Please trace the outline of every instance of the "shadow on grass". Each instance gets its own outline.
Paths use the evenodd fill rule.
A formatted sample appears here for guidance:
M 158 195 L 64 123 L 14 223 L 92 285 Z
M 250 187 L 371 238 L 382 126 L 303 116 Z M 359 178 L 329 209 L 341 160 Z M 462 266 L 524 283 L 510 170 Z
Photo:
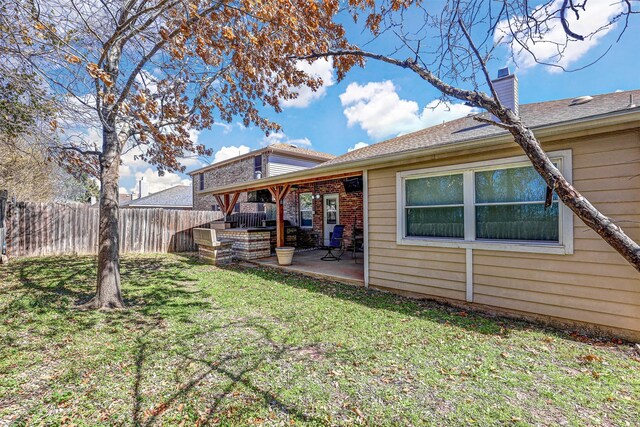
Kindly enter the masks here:
M 99 322 L 122 326 L 130 321 L 141 322 L 152 321 L 168 316 L 185 321 L 194 310 L 211 307 L 210 303 L 204 301 L 202 291 L 193 286 L 196 281 L 187 273 L 193 262 L 189 257 L 176 257 L 169 260 L 161 257 L 134 256 L 121 259 L 121 281 L 127 309 L 111 311 L 105 314 L 95 311 L 76 310 L 75 305 L 89 299 L 95 293 L 96 267 L 96 258 L 92 256 L 74 257 L 44 257 L 17 260 L 7 266 L 3 273 L 9 280 L 9 284 L 3 290 L 3 312 L 0 317 L 25 320 L 5 323 L 10 329 L 23 330 L 31 323 L 45 322 L 37 316 L 54 316 L 58 318 L 29 332 L 52 338 L 63 333 L 69 333 L 71 324 L 75 329 L 89 329 Z M 11 345 L 10 339 L 6 337 L 5 343 Z
M 434 322 L 450 325 L 483 334 L 507 336 L 510 331 L 535 328 L 547 330 L 544 326 L 523 320 L 512 319 L 464 309 L 433 300 L 410 298 L 380 290 L 364 288 L 332 281 L 319 279 L 293 272 L 288 272 L 272 267 L 265 267 L 259 266 L 251 267 L 230 264 L 232 265 L 219 267 L 227 270 L 252 275 L 255 279 L 268 280 L 277 280 L 286 285 L 359 304 L 369 308 L 390 311 L 406 317 L 425 319 Z
M 175 384 L 176 391 L 143 413 L 142 408 L 143 397 L 142 384 L 145 378 L 144 371 L 148 349 L 144 337 L 151 331 L 147 331 L 137 339 L 136 368 L 133 390 L 132 426 L 148 426 L 155 425 L 164 412 L 179 401 L 187 400 L 190 394 L 212 375 L 224 378 L 228 383 L 219 390 L 215 390 L 214 398 L 208 404 L 208 410 L 199 416 L 196 425 L 207 425 L 212 422 L 219 422 L 219 418 L 227 416 L 230 421 L 245 415 L 253 414 L 254 408 L 248 406 L 238 409 L 234 404 L 231 409 L 223 410 L 223 403 L 228 397 L 233 404 L 234 392 L 240 389 L 249 391 L 257 395 L 265 408 L 274 408 L 299 421 L 325 424 L 326 420 L 312 416 L 296 405 L 288 402 L 266 387 L 257 385 L 250 378 L 251 374 L 260 370 L 266 362 L 271 364 L 292 354 L 297 349 L 275 341 L 272 337 L 272 330 L 253 319 L 243 319 L 216 326 L 209 326 L 206 330 L 189 337 L 200 343 L 206 343 L 204 335 L 217 331 L 226 334 L 234 330 L 245 330 L 245 341 L 243 345 L 253 345 L 256 350 L 239 352 L 229 348 L 227 354 L 216 356 L 200 356 L 196 354 L 181 352 L 175 354 L 182 358 L 184 365 L 195 364 L 200 367 L 197 372 L 185 382 Z

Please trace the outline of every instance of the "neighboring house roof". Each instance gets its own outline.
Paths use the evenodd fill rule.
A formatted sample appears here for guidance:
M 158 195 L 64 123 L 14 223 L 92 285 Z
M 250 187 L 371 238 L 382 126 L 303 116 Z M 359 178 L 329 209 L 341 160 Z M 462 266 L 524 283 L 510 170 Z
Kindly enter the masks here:
M 132 194 L 120 193 L 119 194 L 119 201 L 121 206 L 123 203 L 127 203 L 131 201 L 133 196 Z
M 177 185 L 150 195 L 121 204 L 122 207 L 168 208 L 191 208 L 193 204 L 192 201 L 192 189 L 190 185 Z
M 218 193 L 243 191 L 242 187 L 265 188 L 272 185 L 345 172 L 412 157 L 437 151 L 453 151 L 470 146 L 487 146 L 491 143 L 505 143 L 512 139 L 506 130 L 492 125 L 479 122 L 470 115 L 464 117 L 352 151 L 311 168 L 272 177 L 264 178 L 258 182 L 229 184 L 218 188 L 207 189 L 206 193 Z M 566 99 L 519 105 L 520 116 L 525 124 L 534 131 L 538 137 L 554 135 L 579 127 L 586 129 L 593 129 L 604 126 L 605 119 L 640 122 L 640 89 L 593 96 L 590 102 L 572 105 L 573 99 Z M 490 115 L 485 112 L 478 115 L 489 119 Z M 639 106 L 630 106 L 630 95 L 634 99 L 633 103 Z
M 328 160 L 337 157 L 331 154 L 303 148 L 298 147 L 294 145 L 281 143 L 274 143 L 266 147 L 267 152 L 269 149 L 274 152 L 279 152 L 298 155 L 306 157 L 316 158 Z
M 261 149 L 251 151 L 248 153 L 238 156 L 188 172 L 188 174 L 192 176 L 195 174 L 220 167 L 246 158 L 255 156 L 269 152 L 297 157 L 310 160 L 316 160 L 319 162 L 323 162 L 335 158 L 335 155 L 298 147 L 290 144 L 279 143 L 275 143 Z
M 508 133 L 504 129 L 474 120 L 472 116 L 468 116 L 424 129 L 352 151 L 323 163 L 320 167 L 335 164 L 345 163 L 403 152 L 448 145 Z M 629 110 L 631 93 L 640 105 L 640 90 L 611 93 L 593 96 L 591 101 L 583 104 L 571 105 L 572 99 L 566 99 L 527 104 L 520 104 L 519 109 L 520 117 L 527 126 L 533 129 L 550 125 L 557 124 L 619 111 Z M 489 118 L 490 114 L 486 112 L 478 115 L 485 118 Z

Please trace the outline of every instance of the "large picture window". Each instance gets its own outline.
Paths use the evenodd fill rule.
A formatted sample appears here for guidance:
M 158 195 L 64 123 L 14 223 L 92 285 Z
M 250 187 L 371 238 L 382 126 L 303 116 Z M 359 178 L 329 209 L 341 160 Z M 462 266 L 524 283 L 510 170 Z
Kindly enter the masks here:
M 405 204 L 406 216 L 406 236 L 464 238 L 464 213 L 463 174 L 448 175 L 410 179 L 406 180 L 406 200 Z
M 559 242 L 559 213 L 557 197 L 554 193 L 552 205 L 548 209 L 544 206 L 547 187 L 544 181 L 532 166 L 528 166 L 517 167 L 475 172 L 475 201 L 476 239 L 538 241 Z
M 300 213 L 299 211 L 300 219 L 300 227 L 305 228 L 313 228 L 313 196 L 310 192 L 308 193 L 301 193 L 299 196 L 299 205 Z
M 549 206 L 545 208 L 547 185 L 525 158 L 520 157 L 441 168 L 401 172 L 397 174 L 397 188 L 400 193 L 398 209 L 398 244 L 408 244 L 432 246 L 477 248 L 556 253 L 572 253 L 572 213 L 560 203 L 555 192 Z M 555 164 L 563 173 L 567 179 L 571 180 L 570 155 L 568 151 L 549 153 Z

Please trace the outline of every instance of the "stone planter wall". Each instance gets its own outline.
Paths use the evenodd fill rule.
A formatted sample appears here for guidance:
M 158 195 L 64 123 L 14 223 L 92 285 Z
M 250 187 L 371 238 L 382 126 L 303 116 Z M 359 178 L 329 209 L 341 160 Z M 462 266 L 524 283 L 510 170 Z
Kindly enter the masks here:
M 232 262 L 233 258 L 232 242 L 228 241 L 223 241 L 211 246 L 198 244 L 198 251 L 200 260 L 203 262 L 214 265 L 223 265 Z
M 268 257 L 271 255 L 270 242 L 270 231 L 257 229 L 227 229 L 225 230 L 217 230 L 217 238 L 221 240 L 227 240 L 232 242 L 232 246 L 234 258 L 242 260 L 249 260 Z

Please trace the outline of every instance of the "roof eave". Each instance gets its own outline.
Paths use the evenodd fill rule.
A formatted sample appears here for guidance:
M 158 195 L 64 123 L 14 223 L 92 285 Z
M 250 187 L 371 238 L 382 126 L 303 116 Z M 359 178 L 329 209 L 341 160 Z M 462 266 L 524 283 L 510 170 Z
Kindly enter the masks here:
M 280 149 L 275 147 L 271 147 L 271 152 L 304 159 L 318 160 L 324 162 L 331 160 L 337 156 L 330 157 L 314 155 L 310 154 L 298 153 L 286 150 L 287 149 Z
M 424 155 L 450 152 L 479 147 L 486 147 L 513 142 L 512 136 L 506 133 L 488 137 L 479 137 L 454 143 L 432 147 L 428 147 L 404 151 L 393 154 L 386 154 L 360 160 L 315 167 L 267 178 L 260 179 L 260 186 L 264 188 L 274 185 L 289 183 L 311 177 L 329 175 L 333 173 L 356 170 L 364 170 L 381 162 L 385 163 L 413 158 L 418 154 Z M 632 110 L 625 110 L 602 114 L 585 118 L 530 128 L 536 132 L 537 139 L 542 139 L 584 131 L 636 121 L 640 121 L 640 107 Z M 196 192 L 196 194 L 222 194 L 241 191 L 245 188 L 256 186 L 244 183 L 230 185 Z

